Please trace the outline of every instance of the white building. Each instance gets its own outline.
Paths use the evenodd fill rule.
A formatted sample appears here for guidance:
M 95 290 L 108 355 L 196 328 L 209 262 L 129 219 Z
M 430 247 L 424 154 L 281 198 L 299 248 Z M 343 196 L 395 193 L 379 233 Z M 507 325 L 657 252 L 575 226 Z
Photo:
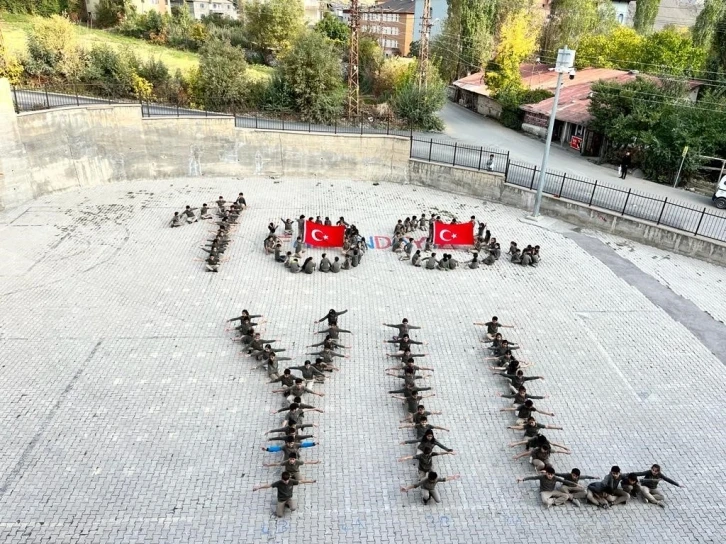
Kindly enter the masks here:
M 200 20 L 204 16 L 216 14 L 232 19 L 238 19 L 238 12 L 234 3 L 230 0 L 183 0 L 193 18 Z M 175 2 L 175 4 L 180 4 L 183 2 Z

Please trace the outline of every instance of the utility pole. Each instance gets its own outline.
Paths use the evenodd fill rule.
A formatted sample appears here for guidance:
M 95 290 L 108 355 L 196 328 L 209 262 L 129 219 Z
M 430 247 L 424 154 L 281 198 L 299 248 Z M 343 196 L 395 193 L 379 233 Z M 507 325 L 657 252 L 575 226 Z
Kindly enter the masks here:
M 351 0 L 350 18 L 349 22 L 350 32 L 349 60 L 348 69 L 348 103 L 347 114 L 349 119 L 358 118 L 360 113 L 359 92 L 359 43 L 360 21 L 360 13 L 358 0 Z
M 538 219 L 546 177 L 550 149 L 562 82 L 563 76 L 565 72 L 570 72 L 570 79 L 574 79 L 574 73 L 573 69 L 575 54 L 575 50 L 569 50 L 566 45 L 564 48 L 559 50 L 554 71 L 558 73 L 556 86 L 552 109 L 549 120 L 547 136 L 536 194 L 533 212 L 531 218 Z
M 424 90 L 427 86 L 428 76 L 429 52 L 429 42 L 430 30 L 432 25 L 431 20 L 431 11 L 430 0 L 424 0 L 421 24 L 421 31 L 419 53 L 419 87 L 423 86 Z

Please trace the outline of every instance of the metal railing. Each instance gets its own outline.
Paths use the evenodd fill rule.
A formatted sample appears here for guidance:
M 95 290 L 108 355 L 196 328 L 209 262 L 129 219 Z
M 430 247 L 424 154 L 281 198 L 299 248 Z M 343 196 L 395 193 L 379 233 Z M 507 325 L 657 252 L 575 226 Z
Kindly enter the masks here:
M 67 85 L 62 87 L 26 88 L 14 87 L 12 91 L 16 112 L 94 104 L 133 103 L 140 104 L 143 117 L 170 116 L 221 116 L 234 115 L 236 128 L 291 131 L 313 133 L 394 135 L 410 138 L 410 157 L 418 160 L 502 173 L 506 183 L 533 190 L 539 178 L 539 169 L 535 165 L 511 160 L 509 153 L 501 150 L 422 138 L 414 133 L 412 128 L 401 128 L 388 119 L 363 118 L 351 120 L 339 120 L 330 125 L 301 121 L 270 113 L 236 114 L 197 109 L 179 100 L 149 101 L 115 97 L 114 89 L 89 85 Z M 654 197 L 631 189 L 626 189 L 556 171 L 548 170 L 545 180 L 544 193 L 633 218 L 640 219 L 706 238 L 726 242 L 726 217 L 709 208 L 697 208 Z

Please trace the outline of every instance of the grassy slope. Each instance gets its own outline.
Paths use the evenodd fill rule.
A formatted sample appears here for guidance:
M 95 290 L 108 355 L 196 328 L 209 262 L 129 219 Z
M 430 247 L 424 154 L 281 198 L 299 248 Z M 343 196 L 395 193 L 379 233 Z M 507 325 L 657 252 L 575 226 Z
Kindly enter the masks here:
M 139 58 L 145 59 L 151 57 L 158 58 L 166 64 L 172 73 L 178 69 L 184 72 L 198 65 L 198 54 L 155 45 L 144 41 L 126 37 L 103 30 L 90 29 L 80 24 L 77 28 L 78 41 L 82 47 L 89 48 L 98 43 L 105 43 L 117 48 L 126 47 L 132 49 Z M 1 26 L 6 46 L 9 51 L 21 55 L 26 53 L 26 33 L 32 26 L 32 16 L 3 13 Z M 250 75 L 255 79 L 269 78 L 272 72 L 272 68 L 256 65 L 249 65 Z

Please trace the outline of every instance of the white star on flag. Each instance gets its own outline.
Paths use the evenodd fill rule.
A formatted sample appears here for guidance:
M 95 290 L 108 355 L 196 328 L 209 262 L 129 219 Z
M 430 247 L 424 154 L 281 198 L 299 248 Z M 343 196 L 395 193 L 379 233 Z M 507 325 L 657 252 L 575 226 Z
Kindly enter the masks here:
M 458 236 L 456 234 L 452 234 L 452 239 L 456 238 Z
M 328 238 L 327 234 L 326 236 L 325 234 L 323 237 L 324 240 L 327 240 Z

